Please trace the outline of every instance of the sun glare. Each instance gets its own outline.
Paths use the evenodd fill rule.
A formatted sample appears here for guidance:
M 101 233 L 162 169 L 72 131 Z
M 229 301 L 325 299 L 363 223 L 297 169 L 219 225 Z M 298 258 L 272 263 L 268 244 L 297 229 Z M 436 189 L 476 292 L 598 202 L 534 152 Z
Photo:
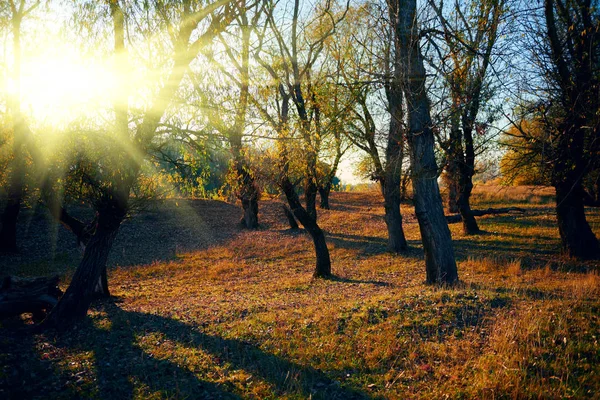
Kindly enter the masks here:
M 54 51 L 23 59 L 21 74 L 21 102 L 22 110 L 30 115 L 36 120 L 47 124 L 56 125 L 68 122 L 76 118 L 87 114 L 110 101 L 111 97 L 118 88 L 116 75 L 110 65 L 102 60 L 86 59 L 72 51 L 65 50 L 58 52 Z M 17 89 L 17 83 L 9 78 L 6 83 L 7 92 L 14 94 Z

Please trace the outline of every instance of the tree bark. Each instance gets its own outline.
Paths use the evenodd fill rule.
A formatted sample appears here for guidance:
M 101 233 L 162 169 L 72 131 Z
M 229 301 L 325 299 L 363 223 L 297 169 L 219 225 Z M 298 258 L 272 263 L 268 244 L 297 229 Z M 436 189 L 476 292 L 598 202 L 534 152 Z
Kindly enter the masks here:
M 400 188 L 401 182 L 402 163 L 403 153 L 402 149 L 403 145 L 402 133 L 399 122 L 395 120 L 396 115 L 392 115 L 392 119 L 386 152 L 386 166 L 382 183 L 382 188 L 384 199 L 385 218 L 388 234 L 388 250 L 397 253 L 406 250 L 408 247 L 405 237 L 402 224 L 402 217 L 400 208 L 401 198 Z
M 449 177 L 447 180 L 448 196 L 448 211 L 451 213 L 459 213 L 458 200 L 458 189 L 456 183 L 454 179 Z M 453 174 L 450 170 L 450 168 L 456 168 L 448 166 L 448 173 Z
M 292 212 L 287 206 L 283 205 L 282 206 L 283 212 L 287 219 L 290 227 L 290 229 L 295 230 L 299 229 L 299 227 L 293 213 Z
M 256 229 L 259 227 L 258 210 L 258 205 L 259 191 L 252 176 L 247 170 L 245 166 L 243 166 L 241 161 L 238 161 L 238 165 L 237 169 L 241 187 L 239 191 L 238 196 L 242 204 L 243 212 L 243 216 L 241 220 L 241 225 L 249 229 Z
M 597 162 L 598 116 L 599 101 L 598 94 L 600 83 L 597 78 L 598 40 L 596 35 L 587 33 L 595 31 L 596 27 L 589 15 L 589 2 L 564 2 L 545 0 L 544 5 L 547 38 L 550 46 L 550 55 L 554 74 L 553 78 L 559 89 L 558 96 L 564 112 L 557 127 L 558 137 L 554 141 L 554 161 L 552 171 L 552 181 L 556 191 L 557 217 L 563 252 L 572 257 L 584 259 L 596 259 L 600 257 L 600 245 L 585 217 L 583 178 Z M 571 14 L 584 17 L 570 22 Z M 554 15 L 555 6 L 558 10 L 558 24 Z
M 408 142 L 410 150 L 415 209 L 421 233 L 426 260 L 427 282 L 439 284 L 456 282 L 458 277 L 451 235 L 445 217 L 437 180 L 438 172 L 434 152 L 434 139 L 429 104 L 425 87 L 425 71 L 419 45 L 419 37 L 416 24 L 416 0 L 394 0 L 391 7 L 396 7 L 397 22 L 395 26 L 401 61 L 398 67 L 402 69 L 403 87 L 406 100 L 408 131 Z
M 20 166 L 16 166 L 12 176 L 8 191 L 8 198 L 1 218 L 2 226 L 0 230 L 0 251 L 5 252 L 17 252 L 17 222 L 20 211 L 23 193 L 23 180 L 22 178 L 24 174 Z M 20 164 L 22 160 L 16 160 L 16 162 Z
M 463 220 L 463 232 L 468 235 L 481 233 L 478 225 L 471 211 L 470 202 L 470 198 L 473 187 L 473 178 L 475 171 L 475 155 L 473 137 L 474 117 L 468 114 L 476 115 L 479 105 L 478 98 L 473 100 L 472 108 L 470 112 L 465 112 L 462 117 L 462 126 L 465 148 L 465 153 L 463 157 L 463 161 L 459 166 L 460 177 L 459 180 L 459 190 L 458 207 Z M 478 91 L 476 94 L 479 96 Z
M 320 208 L 330 210 L 329 197 L 331 190 L 331 182 L 328 182 L 318 188 L 320 199 Z
M 18 127 L 26 122 L 21 121 L 14 126 L 13 168 L 8 189 L 8 198 L 1 218 L 2 226 L 0 230 L 0 251 L 7 252 L 18 252 L 17 241 L 17 226 L 18 218 L 21 208 L 24 191 L 25 172 L 26 168 L 25 163 L 25 151 L 24 147 L 25 135 L 22 131 L 23 127 Z
M 396 253 L 402 252 L 408 248 L 403 229 L 401 212 L 400 207 L 401 198 L 400 195 L 400 179 L 395 179 L 390 176 L 392 174 L 387 174 L 386 181 L 382 184 L 383 188 L 385 215 L 385 220 L 388 233 L 388 243 L 387 247 L 389 251 Z M 386 183 L 391 180 L 391 184 Z
M 313 276 L 316 278 L 326 278 L 331 276 L 331 261 L 324 234 L 314 218 L 303 208 L 297 194 L 294 186 L 285 175 L 281 181 L 282 190 L 286 196 L 290 208 L 294 215 L 310 235 L 313 240 L 314 247 L 316 255 L 316 265 Z
M 557 204 L 556 208 L 559 231 L 562 243 L 562 248 L 565 253 L 570 256 L 582 259 L 595 259 L 600 257 L 600 245 L 585 216 L 583 189 L 580 182 L 566 182 L 555 186 L 556 190 L 556 200 Z
M 317 219 L 316 200 L 318 189 L 317 185 L 314 182 L 313 177 L 308 173 L 306 177 L 307 182 L 305 185 L 305 194 L 304 192 L 305 199 L 306 211 L 310 217 L 316 221 Z
M 385 218 L 388 234 L 388 250 L 397 253 L 404 251 L 408 248 L 403 229 L 401 212 L 400 208 L 401 196 L 402 163 L 404 158 L 404 142 L 405 138 L 403 125 L 404 115 L 402 100 L 402 89 L 400 62 L 400 54 L 396 50 L 394 61 L 394 70 L 389 82 L 385 87 L 390 117 L 386 150 L 386 162 L 382 177 L 381 184 L 384 200 Z M 397 9 L 390 12 L 390 18 L 397 18 Z

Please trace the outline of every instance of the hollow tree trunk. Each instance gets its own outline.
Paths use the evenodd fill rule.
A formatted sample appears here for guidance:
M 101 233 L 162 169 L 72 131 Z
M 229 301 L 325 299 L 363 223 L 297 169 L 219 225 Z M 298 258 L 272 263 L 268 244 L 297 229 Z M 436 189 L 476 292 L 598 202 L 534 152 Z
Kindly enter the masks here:
M 323 186 L 319 186 L 318 191 L 319 191 L 320 201 L 320 208 L 330 210 L 329 197 L 331 190 L 331 182 L 326 182 Z
M 324 234 L 314 218 L 303 208 L 293 185 L 288 178 L 284 177 L 281 182 L 283 190 L 291 210 L 300 223 L 302 224 L 313 240 L 316 256 L 316 266 L 313 276 L 317 278 L 326 278 L 331 276 L 331 261 Z
M 106 263 L 115 238 L 126 211 L 126 207 L 112 203 L 112 207 L 107 207 L 100 210 L 98 214 L 98 220 L 96 229 L 86 245 L 83 257 L 65 294 L 43 322 L 41 326 L 49 328 L 63 329 L 84 318 L 93 299 L 98 296 L 98 290 L 102 293 L 108 289 L 106 278 Z
M 589 225 L 586 219 L 584 206 L 583 189 L 579 180 L 574 182 L 564 182 L 555 186 L 557 207 L 556 208 L 558 222 L 558 226 L 564 253 L 572 257 L 583 259 L 596 259 L 600 257 L 600 246 L 598 240 Z
M 437 181 L 438 173 L 434 152 L 434 140 L 429 105 L 425 87 L 425 71 L 419 45 L 419 39 L 416 23 L 416 0 L 393 0 L 392 7 L 397 7 L 397 23 L 396 27 L 397 40 L 402 60 L 398 67 L 402 69 L 404 81 L 403 85 L 407 106 L 408 142 L 411 152 L 410 156 L 411 162 L 414 196 L 415 212 L 419 223 L 425 255 L 427 278 L 427 283 L 452 283 L 458 280 L 458 276 L 450 231 L 447 224 Z

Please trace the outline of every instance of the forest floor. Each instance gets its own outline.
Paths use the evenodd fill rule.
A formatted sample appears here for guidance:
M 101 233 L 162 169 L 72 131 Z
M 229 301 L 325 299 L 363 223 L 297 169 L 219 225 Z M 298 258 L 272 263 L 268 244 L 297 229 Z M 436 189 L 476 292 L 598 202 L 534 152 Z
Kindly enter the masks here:
M 526 212 L 478 218 L 483 235 L 463 236 L 460 224 L 451 225 L 461 283 L 449 289 L 424 285 L 425 270 L 417 223 L 410 205 L 403 206 L 405 228 L 411 249 L 401 256 L 386 252 L 386 231 L 380 193 L 332 193 L 331 210 L 318 210 L 330 249 L 334 280 L 313 279 L 314 251 L 307 233 L 289 231 L 277 200 L 261 201 L 261 229 L 253 232 L 238 229 L 239 208 L 225 202 L 202 200 L 174 200 L 157 205 L 126 222 L 110 260 L 109 277 L 112 299 L 94 303 L 87 319 L 66 334 L 31 334 L 18 330 L 32 324 L 26 316 L 0 324 L 0 398 L 18 399 L 31 398 L 58 399 L 85 398 L 116 399 L 316 398 L 329 399 L 374 398 L 404 399 L 409 398 L 598 398 L 600 394 L 600 264 L 577 262 L 561 256 L 550 189 L 479 187 L 474 196 L 475 208 L 514 206 L 525 208 Z M 21 233 L 26 248 L 20 256 L 2 259 L 4 272 L 25 276 L 60 273 L 65 288 L 80 256 L 73 240 L 39 211 L 24 212 L 27 223 Z M 593 230 L 600 236 L 600 211 L 587 210 Z

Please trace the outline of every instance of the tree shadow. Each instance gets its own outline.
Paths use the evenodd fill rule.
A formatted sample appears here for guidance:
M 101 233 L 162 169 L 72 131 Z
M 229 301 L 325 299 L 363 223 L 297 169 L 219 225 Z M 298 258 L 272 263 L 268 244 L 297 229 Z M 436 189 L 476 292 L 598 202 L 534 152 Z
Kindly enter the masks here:
M 297 396 L 327 399 L 354 399 L 371 398 L 367 393 L 344 387 L 323 371 L 287 360 L 263 350 L 257 345 L 248 341 L 227 338 L 202 332 L 198 328 L 173 319 L 152 314 L 124 310 L 108 299 L 96 305 L 97 316 L 87 319 L 74 331 L 51 337 L 64 352 L 93 353 L 95 377 L 83 393 L 74 394 L 73 398 L 89 396 L 110 399 L 131 399 L 145 392 L 158 393 L 161 397 L 172 398 L 215 399 L 221 398 L 232 399 L 242 398 L 242 390 L 232 382 L 222 379 L 223 375 L 233 375 L 242 370 L 247 374 L 271 385 L 274 397 Z M 183 358 L 172 353 L 176 348 L 190 350 Z M 52 397 L 45 388 L 38 385 L 36 394 Z M 201 358 L 187 364 L 186 356 Z M 211 380 L 201 379 L 200 376 L 209 376 Z M 36 387 L 35 380 L 31 379 L 31 385 Z M 62 375 L 70 373 L 62 370 Z
M 327 241 L 333 244 L 335 247 L 354 250 L 361 250 L 361 255 L 368 255 L 379 254 L 387 252 L 387 240 L 382 238 L 359 235 L 346 234 L 330 232 L 326 232 Z
M 107 262 L 108 267 L 116 265 L 123 266 L 144 265 L 156 262 L 176 260 L 181 253 L 204 250 L 228 242 L 241 233 L 239 226 L 240 209 L 235 205 L 221 201 L 210 200 L 178 199 L 165 201 L 152 201 L 147 208 L 124 221 L 120 228 Z M 74 235 L 53 218 L 44 206 L 39 206 L 34 209 L 24 209 L 19 217 L 18 232 L 19 254 L 0 255 L 0 268 L 7 274 L 32 275 L 62 273 L 75 269 L 82 257 L 82 252 Z M 94 212 L 86 207 L 76 206 L 69 209 L 73 216 L 85 221 L 91 221 Z
M 475 254 L 483 257 L 506 258 L 506 259 L 517 258 L 525 253 L 530 256 L 538 258 L 546 257 L 554 253 L 549 249 L 531 246 L 523 246 L 522 244 L 497 241 L 492 242 L 480 241 L 474 241 L 466 239 L 453 239 L 457 261 L 463 261 L 467 260 Z
M 395 286 L 391 283 L 383 281 L 371 280 L 364 280 L 341 277 L 334 275 L 326 279 L 329 281 L 342 283 L 359 284 L 370 284 L 375 286 L 384 287 L 391 287 Z
M 31 332 L 31 324 L 26 324 L 22 318 L 16 317 L 2 320 L 0 324 L 0 398 L 17 400 L 46 397 L 52 393 L 60 394 L 61 398 L 78 398 L 77 394 L 67 384 L 70 377 L 45 357 L 44 352 L 46 343 L 36 344 L 36 338 Z M 38 387 L 43 387 L 44 391 L 38 391 Z

